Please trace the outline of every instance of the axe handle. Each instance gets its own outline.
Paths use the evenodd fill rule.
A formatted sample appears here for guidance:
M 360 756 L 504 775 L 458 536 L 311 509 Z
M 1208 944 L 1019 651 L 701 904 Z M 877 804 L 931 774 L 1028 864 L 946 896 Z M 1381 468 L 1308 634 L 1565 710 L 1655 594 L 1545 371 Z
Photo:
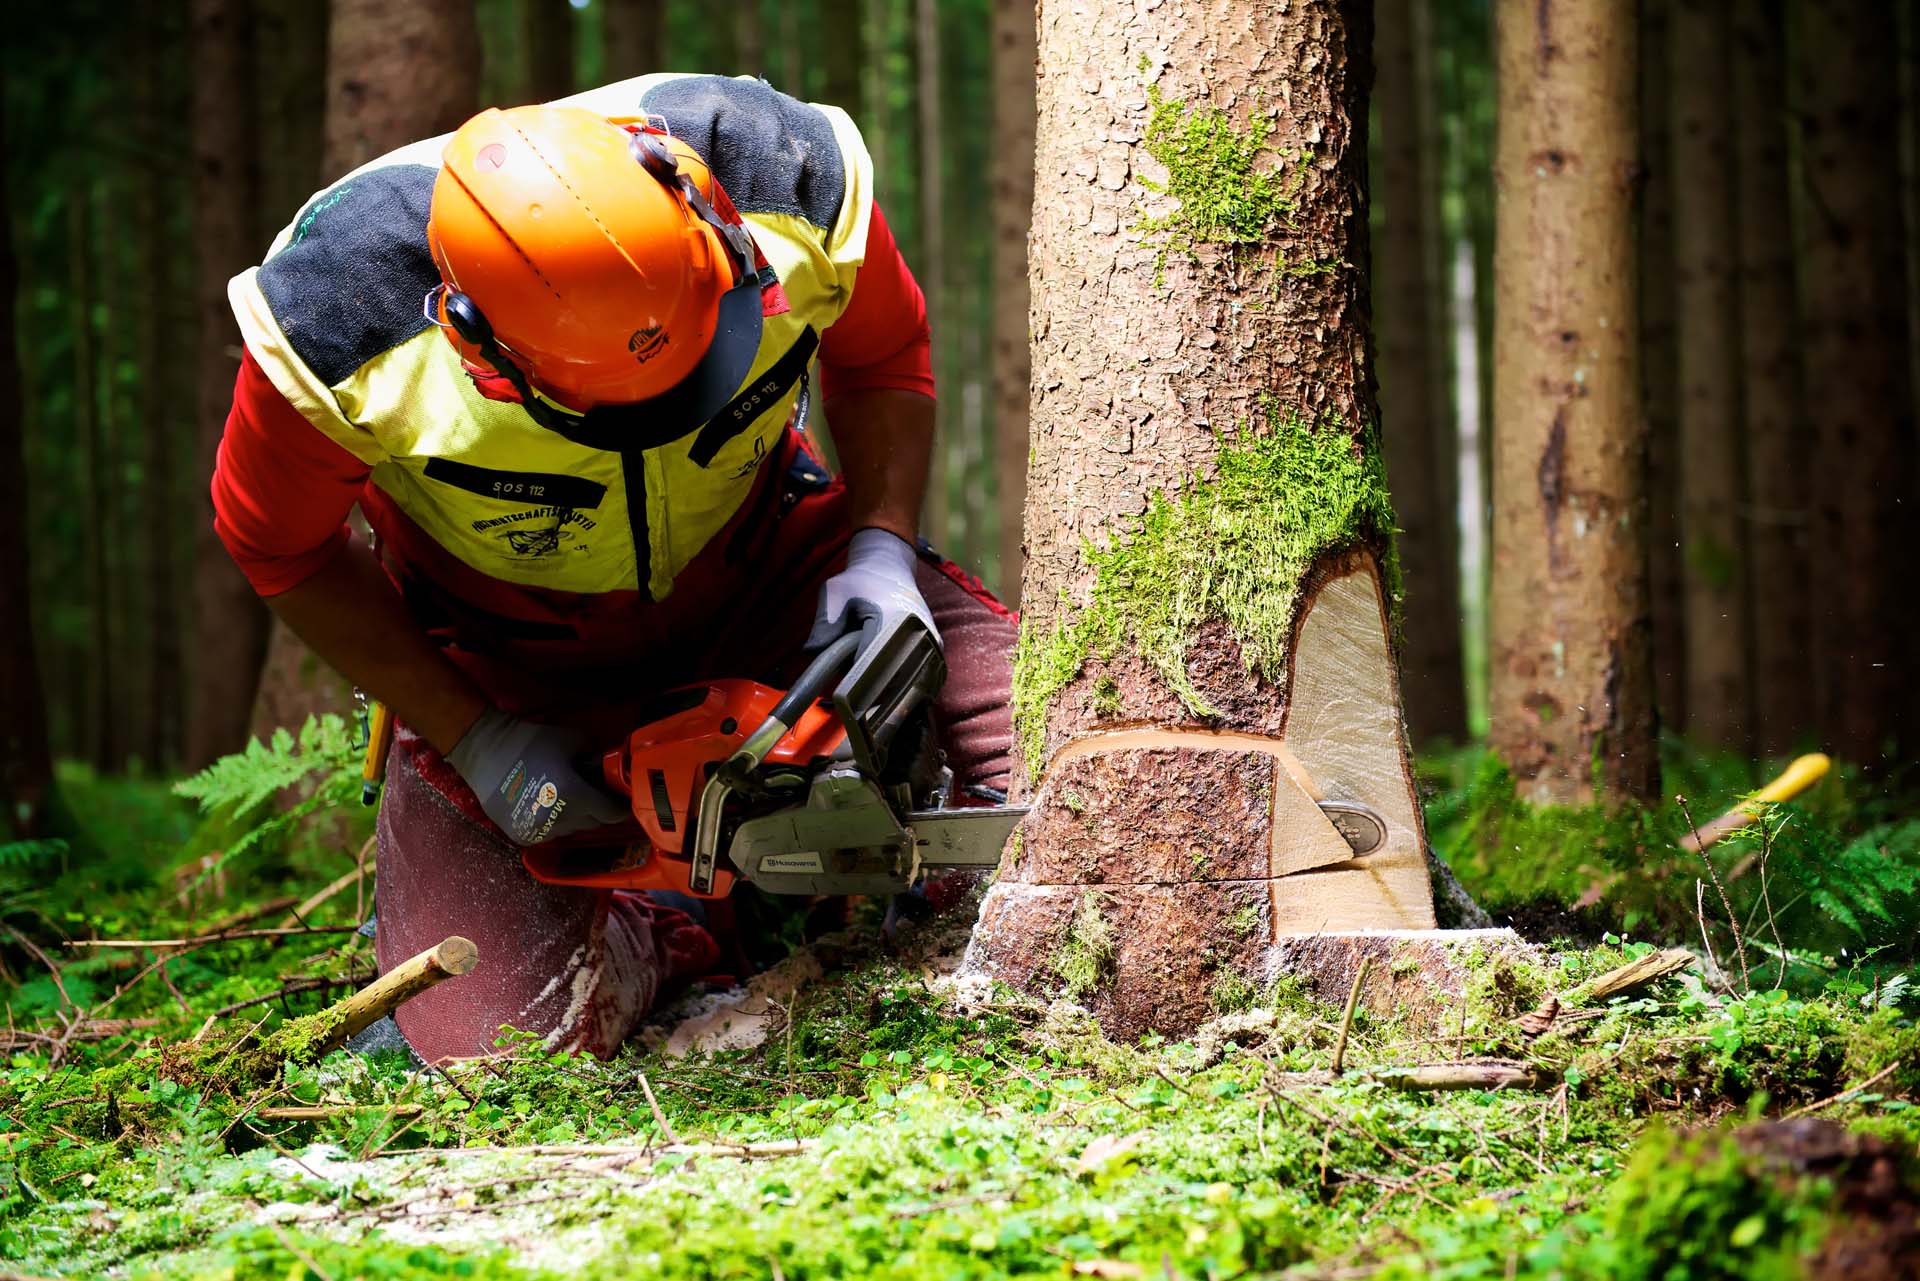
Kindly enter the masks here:
M 1755 815 L 1755 807 L 1761 804 L 1784 802 L 1804 792 L 1827 774 L 1831 766 L 1830 758 L 1824 754 L 1815 753 L 1798 757 L 1779 775 L 1731 810 L 1683 836 L 1679 843 L 1686 850 L 1697 853 L 1750 823 Z

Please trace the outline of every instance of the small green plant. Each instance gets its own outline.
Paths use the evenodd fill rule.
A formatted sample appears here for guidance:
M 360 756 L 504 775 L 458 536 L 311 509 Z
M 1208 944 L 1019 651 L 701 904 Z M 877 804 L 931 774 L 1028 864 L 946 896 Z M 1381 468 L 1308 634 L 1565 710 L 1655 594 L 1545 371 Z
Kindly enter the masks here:
M 359 791 L 358 751 L 343 719 L 332 714 L 308 718 L 296 736 L 284 728 L 277 729 L 268 743 L 253 739 L 243 751 L 222 758 L 174 786 L 175 794 L 197 801 L 204 814 L 224 819 L 237 827 L 239 835 L 228 843 L 222 862 L 235 858 L 291 830 L 312 814 L 346 805 Z M 293 788 L 304 786 L 304 794 L 289 806 L 268 810 L 268 802 Z

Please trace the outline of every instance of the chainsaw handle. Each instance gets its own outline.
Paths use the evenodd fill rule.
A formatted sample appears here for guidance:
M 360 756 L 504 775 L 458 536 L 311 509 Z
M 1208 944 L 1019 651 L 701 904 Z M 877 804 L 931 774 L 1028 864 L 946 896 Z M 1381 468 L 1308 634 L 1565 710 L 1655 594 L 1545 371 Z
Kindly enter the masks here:
M 728 767 L 743 772 L 757 768 L 771 750 L 813 702 L 825 695 L 831 682 L 853 661 L 861 642 L 861 634 L 855 631 L 834 641 L 818 654 L 779 701 L 763 723 L 745 739 L 728 762 Z

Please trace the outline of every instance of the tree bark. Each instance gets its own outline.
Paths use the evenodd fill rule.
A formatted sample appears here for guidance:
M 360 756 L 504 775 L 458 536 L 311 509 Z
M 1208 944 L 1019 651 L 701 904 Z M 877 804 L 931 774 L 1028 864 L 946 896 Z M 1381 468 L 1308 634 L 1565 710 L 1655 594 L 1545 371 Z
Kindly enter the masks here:
M 328 83 L 324 163 L 329 177 L 336 177 L 404 143 L 455 129 L 477 107 L 480 48 L 471 0 L 423 0 L 399 5 L 386 0 L 333 0 L 328 39 Z
M 1901 720 L 1914 696 L 1912 669 L 1914 626 L 1903 576 L 1914 550 L 1914 413 L 1909 366 L 1902 234 L 1894 157 L 1898 127 L 1892 6 L 1800 0 L 1794 71 L 1795 113 L 1801 124 L 1799 243 L 1803 310 L 1801 349 L 1814 433 L 1812 547 L 1820 578 L 1810 584 L 1817 714 L 1827 750 L 1871 766 L 1900 760 L 1895 737 L 1915 731 Z
M 148 770 L 164 773 L 176 764 L 183 746 L 181 706 L 188 688 L 182 679 L 183 667 L 177 510 L 181 491 L 176 426 L 183 416 L 168 393 L 169 356 L 176 350 L 170 336 L 168 266 L 170 222 L 165 212 L 178 195 L 176 171 L 158 168 L 136 170 L 131 183 L 137 313 L 132 319 L 138 385 L 137 414 L 142 423 L 141 545 L 132 554 L 143 582 L 144 648 L 137 661 L 144 703 L 143 736 L 136 745 Z M 184 44 L 171 36 L 164 21 L 149 24 L 145 34 L 158 45 L 131 52 L 133 109 L 146 139 L 157 140 L 179 127 L 179 113 L 161 88 L 159 68 L 164 58 L 184 55 Z
M 862 0 L 819 0 L 819 18 L 824 33 L 822 101 L 844 108 L 865 129 L 872 128 L 871 105 L 863 99 L 866 22 Z
M 1639 121 L 1641 198 L 1639 217 L 1640 352 L 1643 407 L 1648 443 L 1650 573 L 1649 583 L 1656 703 L 1660 724 L 1676 727 L 1686 724 L 1686 634 L 1682 587 L 1683 553 L 1680 532 L 1678 393 L 1674 278 L 1669 65 L 1668 56 L 1672 0 L 1640 0 Z
M 86 589 L 89 641 L 83 670 L 85 691 L 83 744 L 85 757 L 102 773 L 113 772 L 114 718 L 118 679 L 112 663 L 111 622 L 114 592 L 109 569 L 109 553 L 118 523 L 112 519 L 111 448 L 103 420 L 100 390 L 102 378 L 94 311 L 100 300 L 96 284 L 92 181 L 72 182 L 66 191 L 70 325 L 72 331 L 73 429 L 76 448 L 82 459 L 82 524 L 86 531 Z
M 1497 201 L 1493 577 L 1491 600 L 1491 742 L 1515 774 L 1522 793 L 1535 801 L 1572 802 L 1607 796 L 1651 797 L 1657 786 L 1646 587 L 1645 435 L 1639 411 L 1632 218 L 1635 151 L 1634 8 L 1627 0 L 1588 4 L 1500 0 L 1496 7 L 1500 127 L 1495 170 Z
M 328 84 L 322 169 L 330 180 L 413 140 L 454 129 L 475 110 L 478 92 L 479 44 L 472 6 L 452 0 L 408 6 L 375 5 L 363 0 L 334 0 L 328 33 Z M 321 662 L 288 628 L 275 623 L 251 708 L 253 730 L 262 736 L 281 726 L 298 726 L 312 713 L 349 713 L 351 688 Z M 531 5 L 524 39 L 533 41 L 535 28 L 565 24 L 567 75 L 571 75 L 570 10 L 535 21 Z
M 228 278 L 258 256 L 262 243 L 258 222 L 260 188 L 253 105 L 252 8 L 248 0 L 192 0 L 195 249 L 198 262 L 196 296 L 200 329 L 197 394 L 199 422 L 195 475 L 210 476 L 232 398 L 240 340 L 225 294 Z M 268 614 L 215 535 L 209 514 L 195 528 L 193 680 L 186 763 L 196 767 L 243 745 L 268 635 Z
M 731 74 L 749 74 L 766 79 L 769 69 L 766 56 L 764 28 L 758 0 L 745 0 L 736 13 L 735 26 L 737 53 L 737 64 L 729 70 Z
M 1029 437 L 1028 232 L 1033 212 L 1036 36 L 1036 6 L 1033 0 L 994 0 L 991 18 L 991 78 L 996 162 L 990 173 L 992 340 L 991 353 L 995 499 L 998 533 L 996 590 L 1008 605 L 1018 607 L 1025 556 L 1022 529 Z
M 1378 6 L 1376 106 L 1382 133 L 1376 187 L 1385 204 L 1385 228 L 1379 243 L 1373 298 L 1383 375 L 1380 392 L 1382 435 L 1399 531 L 1396 543 L 1403 575 L 1403 685 L 1409 728 L 1415 741 L 1464 738 L 1466 726 L 1453 488 L 1446 481 L 1456 463 L 1456 440 L 1445 404 L 1444 371 L 1435 306 L 1442 294 L 1433 253 L 1433 224 L 1437 219 L 1424 119 L 1433 106 L 1419 94 L 1426 81 L 1417 64 L 1427 53 L 1415 32 L 1426 0 L 1381 0 Z
M 1673 234 L 1679 386 L 1679 483 L 1687 676 L 1687 734 L 1704 744 L 1745 750 L 1750 745 L 1752 693 L 1747 662 L 1748 617 L 1740 520 L 1744 471 L 1740 443 L 1740 352 L 1735 310 L 1737 244 L 1735 226 L 1729 0 L 1676 0 L 1670 26 Z
M 607 81 L 615 81 L 664 69 L 662 55 L 666 0 L 601 0 L 604 57 Z
M 566 96 L 574 91 L 573 9 L 568 0 L 521 0 L 522 40 L 527 53 L 531 101 L 549 101 Z M 477 92 L 477 88 L 463 97 L 464 111 L 471 111 Z
M 1041 13 L 1033 267 L 1033 460 L 1027 480 L 1028 570 L 1014 701 L 1031 812 L 988 895 L 969 956 L 974 967 L 1019 986 L 1085 1000 L 1114 1035 L 1186 1030 L 1267 980 L 1288 937 L 1328 930 L 1432 925 L 1421 822 L 1411 789 L 1381 574 L 1391 522 L 1376 445 L 1366 286 L 1366 101 L 1372 33 L 1360 0 L 1172 0 L 1151 9 L 1125 4 L 1046 5 Z M 1357 857 L 1317 801 L 1348 800 L 1377 814 L 1384 837 L 1375 852 Z
M 46 835 L 53 812 L 54 781 L 34 631 L 27 531 L 28 482 L 24 450 L 24 410 L 16 321 L 19 284 L 10 217 L 0 220 L 0 649 L 8 658 L 0 667 L 0 839 L 23 840 Z M 0 211 L 13 208 L 8 200 L 4 103 L 0 100 Z
M 1812 726 L 1812 687 L 1806 666 L 1811 640 L 1805 470 L 1811 444 L 1799 379 L 1793 251 L 1788 189 L 1784 7 L 1782 0 L 1748 0 L 1735 9 L 1732 100 L 1736 129 L 1736 191 L 1741 374 L 1748 502 L 1745 509 L 1746 588 L 1751 610 L 1755 741 L 1760 750 L 1775 754 L 1789 751 Z
M 932 358 L 936 382 L 943 385 L 951 363 L 945 359 L 948 342 L 947 250 L 944 214 L 941 48 L 938 11 L 934 0 L 915 0 L 913 9 L 916 91 L 914 95 L 920 236 L 915 271 L 925 294 L 932 335 Z M 939 424 L 928 479 L 923 527 L 934 546 L 952 552 L 955 537 L 952 489 L 965 478 L 958 471 L 957 389 L 949 387 L 938 403 Z

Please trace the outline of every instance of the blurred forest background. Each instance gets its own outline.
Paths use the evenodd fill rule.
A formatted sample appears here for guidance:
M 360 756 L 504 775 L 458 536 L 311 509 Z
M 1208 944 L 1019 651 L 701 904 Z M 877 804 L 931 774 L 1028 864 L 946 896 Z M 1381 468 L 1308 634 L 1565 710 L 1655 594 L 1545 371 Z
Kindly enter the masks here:
M 1034 90 L 1031 5 L 1000 0 L 747 0 L 718 10 L 680 0 L 162 0 L 134 7 L 90 1 L 17 13 L 2 57 L 11 329 L 0 337 L 0 505 L 23 519 L 0 534 L 0 619 L 9 669 L 0 681 L 12 783 L 34 772 L 41 717 L 50 753 L 107 774 L 166 775 L 236 749 L 247 735 L 339 698 L 291 646 L 267 667 L 268 619 L 210 534 L 206 483 L 238 355 L 224 288 L 319 187 L 391 145 L 449 127 L 482 105 L 532 101 L 658 68 L 760 75 L 789 93 L 844 105 L 866 130 L 887 215 L 932 305 L 942 441 L 925 532 L 1009 600 L 1017 599 L 1027 391 L 1025 250 Z M 1652 648 L 1663 728 L 1752 759 L 1819 742 L 1866 763 L 1900 761 L 1898 735 L 1913 732 L 1914 597 L 1901 572 L 1913 551 L 1915 368 L 1919 362 L 1915 32 L 1911 5 L 1642 0 L 1639 166 L 1621 178 L 1639 198 L 1639 273 L 1645 420 L 1650 431 Z M 1380 0 L 1373 121 L 1374 310 L 1384 438 L 1403 537 L 1405 700 L 1416 743 L 1461 742 L 1487 733 L 1495 454 L 1495 48 L 1488 0 Z M 1823 679 L 1833 649 L 1876 627 L 1903 660 L 1876 686 Z

